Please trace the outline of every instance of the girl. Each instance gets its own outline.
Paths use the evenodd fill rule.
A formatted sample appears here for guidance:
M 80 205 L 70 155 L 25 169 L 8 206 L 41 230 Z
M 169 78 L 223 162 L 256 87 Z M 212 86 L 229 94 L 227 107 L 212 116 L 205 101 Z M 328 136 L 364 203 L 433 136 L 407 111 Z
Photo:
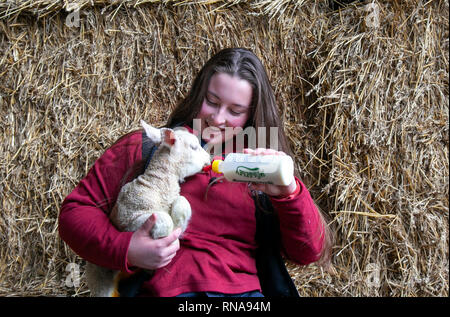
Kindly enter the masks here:
M 219 175 L 211 171 L 197 174 L 188 178 L 181 186 L 181 193 L 191 203 L 192 217 L 187 229 L 180 238 L 180 229 L 175 230 L 168 236 L 154 241 L 148 234 L 155 222 L 155 216 L 151 216 L 137 232 L 119 232 L 109 221 L 108 215 L 114 205 L 123 181 L 131 181 L 129 174 L 143 164 L 142 151 L 142 134 L 139 130 L 122 137 L 97 160 L 87 175 L 67 197 L 62 204 L 59 220 L 59 232 L 61 237 L 75 252 L 88 261 L 98 265 L 131 273 L 137 268 L 154 270 L 154 274 L 141 285 L 139 294 L 151 296 L 189 296 L 193 295 L 214 296 L 261 296 L 261 284 L 258 278 L 255 257 L 257 248 L 255 206 L 253 196 L 260 191 L 266 195 L 278 218 L 282 253 L 289 259 L 299 264 L 304 265 L 326 258 L 330 240 L 327 228 L 307 189 L 297 175 L 289 186 L 279 186 L 264 184 L 235 183 L 224 180 L 215 182 Z M 239 131 L 252 126 L 258 132 L 271 127 L 281 127 L 274 95 L 265 70 L 259 59 L 249 50 L 236 48 L 222 50 L 208 61 L 198 74 L 188 95 L 171 114 L 166 127 L 183 126 L 198 134 L 204 145 L 236 150 Z M 290 155 L 283 128 L 279 128 L 276 141 L 279 150 L 261 148 L 243 150 L 256 155 Z M 266 144 L 270 143 L 270 133 L 266 133 Z M 205 200 L 205 191 L 208 187 L 208 194 Z M 224 146 L 231 143 L 232 147 Z

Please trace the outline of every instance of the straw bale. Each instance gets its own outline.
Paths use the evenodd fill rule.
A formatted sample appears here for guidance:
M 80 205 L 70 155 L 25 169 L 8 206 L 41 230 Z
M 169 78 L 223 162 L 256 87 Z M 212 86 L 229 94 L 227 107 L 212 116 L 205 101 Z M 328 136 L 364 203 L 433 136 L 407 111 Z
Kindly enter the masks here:
M 448 138 L 449 113 L 448 88 L 448 1 L 367 1 L 332 10 L 327 1 L 309 0 L 243 1 L 53 0 L 0 0 L 0 180 L 1 201 L 0 226 L 0 296 L 84 296 L 88 294 L 84 279 L 84 261 L 72 252 L 58 237 L 57 218 L 61 202 L 87 172 L 99 155 L 121 135 L 138 127 L 139 120 L 143 118 L 156 125 L 163 124 L 171 111 L 188 90 L 195 74 L 212 54 L 225 47 L 238 46 L 250 48 L 261 58 L 269 73 L 299 169 L 316 202 L 327 214 L 336 237 L 332 261 L 334 269 L 328 272 L 316 265 L 299 267 L 287 261 L 289 270 L 302 296 L 448 296 L 448 189 L 449 185 Z M 80 265 L 80 285 L 71 286 L 70 263 Z M 379 22 L 373 18 L 369 4 L 375 4 L 379 14 Z

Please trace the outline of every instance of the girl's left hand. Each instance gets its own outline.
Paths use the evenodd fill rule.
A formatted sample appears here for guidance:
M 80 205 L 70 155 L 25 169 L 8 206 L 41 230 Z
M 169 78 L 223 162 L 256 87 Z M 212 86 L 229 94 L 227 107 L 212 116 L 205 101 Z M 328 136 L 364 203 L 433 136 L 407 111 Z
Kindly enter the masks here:
M 275 197 L 279 196 L 283 197 L 284 196 L 288 196 L 293 193 L 294 193 L 297 187 L 296 179 L 292 179 L 294 180 L 287 186 L 269 184 L 259 183 L 250 183 L 250 189 L 263 192 L 270 196 L 274 196 Z M 288 155 L 281 151 L 277 151 L 272 149 L 258 148 L 254 150 L 247 148 L 242 151 L 247 154 L 260 155 Z

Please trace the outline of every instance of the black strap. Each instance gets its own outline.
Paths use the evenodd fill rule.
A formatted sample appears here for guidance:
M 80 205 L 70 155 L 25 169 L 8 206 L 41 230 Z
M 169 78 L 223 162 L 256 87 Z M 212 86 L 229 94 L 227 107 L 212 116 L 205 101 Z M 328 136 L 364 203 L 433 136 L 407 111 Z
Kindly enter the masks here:
M 140 270 L 126 278 L 119 280 L 118 285 L 118 292 L 120 297 L 136 297 L 140 290 L 141 286 L 145 281 L 149 280 L 152 275 L 151 272 L 144 270 Z
M 258 246 L 256 253 L 256 263 L 258 275 L 260 281 L 263 295 L 269 297 L 299 297 L 298 291 L 287 270 L 283 259 L 280 252 L 281 240 L 281 234 L 279 224 L 279 220 L 269 199 L 266 194 L 261 193 L 254 198 L 256 210 L 256 239 Z
M 145 164 L 142 171 L 141 170 L 141 174 L 143 174 L 150 162 L 157 147 L 153 145 L 155 144 L 147 137 L 145 130 L 142 133 L 142 159 L 145 163 Z

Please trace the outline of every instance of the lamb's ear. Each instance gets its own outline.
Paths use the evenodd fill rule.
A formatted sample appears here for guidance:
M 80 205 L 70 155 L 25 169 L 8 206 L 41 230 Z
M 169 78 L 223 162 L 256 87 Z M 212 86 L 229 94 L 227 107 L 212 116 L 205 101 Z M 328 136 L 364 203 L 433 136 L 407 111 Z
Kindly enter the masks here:
M 153 142 L 158 144 L 161 143 L 161 133 L 160 129 L 155 128 L 148 124 L 143 120 L 141 120 L 141 124 L 150 140 L 154 141 Z
M 175 144 L 176 140 L 176 136 L 175 135 L 174 130 L 167 128 L 162 128 L 161 131 L 161 140 L 162 144 L 170 148 L 171 147 Z

